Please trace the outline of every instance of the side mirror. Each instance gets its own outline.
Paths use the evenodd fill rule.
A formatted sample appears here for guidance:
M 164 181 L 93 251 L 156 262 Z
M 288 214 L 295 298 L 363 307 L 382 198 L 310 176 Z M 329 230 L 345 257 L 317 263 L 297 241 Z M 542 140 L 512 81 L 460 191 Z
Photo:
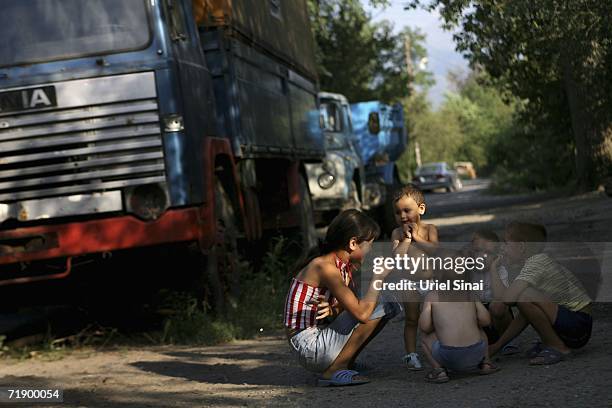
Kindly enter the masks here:
M 368 121 L 368 129 L 371 134 L 376 135 L 380 132 L 380 121 L 379 114 L 376 112 L 372 112 L 369 114 Z

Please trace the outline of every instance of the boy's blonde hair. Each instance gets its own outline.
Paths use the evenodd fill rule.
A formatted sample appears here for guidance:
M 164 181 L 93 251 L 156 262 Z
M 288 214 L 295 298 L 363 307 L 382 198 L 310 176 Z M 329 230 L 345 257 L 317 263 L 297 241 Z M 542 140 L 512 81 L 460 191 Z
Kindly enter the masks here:
M 393 202 L 394 204 L 398 201 L 405 196 L 413 199 L 418 206 L 425 203 L 424 196 L 421 190 L 411 185 L 406 185 L 396 191 L 393 197 Z

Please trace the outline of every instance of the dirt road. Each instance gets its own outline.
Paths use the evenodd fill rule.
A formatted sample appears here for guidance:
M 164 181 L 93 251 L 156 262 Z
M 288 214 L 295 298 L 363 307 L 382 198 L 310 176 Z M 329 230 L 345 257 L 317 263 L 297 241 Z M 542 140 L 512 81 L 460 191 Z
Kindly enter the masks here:
M 498 362 L 502 370 L 490 376 L 471 376 L 455 377 L 447 384 L 437 385 L 424 383 L 423 372 L 408 372 L 399 360 L 403 354 L 401 337 L 403 322 L 396 317 L 364 352 L 363 357 L 370 370 L 371 383 L 363 386 L 322 390 L 313 386 L 316 377 L 297 366 L 290 357 L 286 341 L 282 336 L 264 333 L 259 338 L 211 347 L 151 347 L 100 352 L 78 352 L 58 361 L 45 362 L 34 359 L 21 362 L 3 363 L 0 369 L 0 386 L 57 387 L 64 389 L 65 402 L 56 406 L 182 407 L 209 406 L 327 406 L 358 407 L 362 406 L 459 407 L 503 407 L 570 406 L 612 407 L 612 304 L 596 304 L 594 308 L 595 324 L 591 342 L 568 361 L 549 367 L 530 367 L 521 355 L 501 357 Z M 429 194 L 430 221 L 440 226 L 442 240 L 465 240 L 475 228 L 484 226 L 500 231 L 506 221 L 515 218 L 537 220 L 548 225 L 552 241 L 612 241 L 612 200 L 596 193 L 570 198 L 506 197 L 486 196 L 482 184 L 474 183 L 458 194 Z M 525 350 L 536 337 L 534 331 L 527 331 L 518 339 Z M 478 202 L 477 211 L 470 211 L 469 202 Z

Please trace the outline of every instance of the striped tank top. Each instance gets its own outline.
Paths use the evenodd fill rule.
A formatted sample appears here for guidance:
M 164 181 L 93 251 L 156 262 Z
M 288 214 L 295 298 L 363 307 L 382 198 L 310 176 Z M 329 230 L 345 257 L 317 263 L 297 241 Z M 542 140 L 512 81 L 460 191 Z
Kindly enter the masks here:
M 320 296 L 324 296 L 326 301 L 333 306 L 337 305 L 337 300 L 331 296 L 330 291 L 324 287 L 314 287 L 293 277 L 286 301 L 284 315 L 284 326 L 294 330 L 301 330 L 318 325 L 317 314 L 317 302 Z M 342 276 L 344 282 L 351 288 L 353 284 L 352 277 L 352 266 L 348 263 L 344 263 L 341 259 L 336 256 L 335 263 Z

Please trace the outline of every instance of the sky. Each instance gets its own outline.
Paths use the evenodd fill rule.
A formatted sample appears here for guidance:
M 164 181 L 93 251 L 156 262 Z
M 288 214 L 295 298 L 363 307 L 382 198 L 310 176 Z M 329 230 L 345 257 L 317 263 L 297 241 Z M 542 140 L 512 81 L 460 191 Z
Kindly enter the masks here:
M 436 83 L 429 93 L 429 98 L 435 108 L 439 106 L 443 100 L 445 92 L 450 89 L 446 77 L 448 71 L 460 69 L 464 72 L 468 72 L 468 66 L 466 61 L 460 54 L 455 51 L 455 45 L 452 39 L 452 32 L 444 31 L 441 27 L 441 20 L 437 11 L 429 12 L 422 10 L 404 10 L 405 0 L 392 0 L 392 5 L 386 9 L 369 7 L 368 0 L 361 0 L 364 6 L 371 14 L 374 21 L 387 20 L 393 22 L 395 31 L 399 33 L 405 26 L 418 27 L 426 36 L 426 46 L 428 54 L 428 70 L 433 72 Z

